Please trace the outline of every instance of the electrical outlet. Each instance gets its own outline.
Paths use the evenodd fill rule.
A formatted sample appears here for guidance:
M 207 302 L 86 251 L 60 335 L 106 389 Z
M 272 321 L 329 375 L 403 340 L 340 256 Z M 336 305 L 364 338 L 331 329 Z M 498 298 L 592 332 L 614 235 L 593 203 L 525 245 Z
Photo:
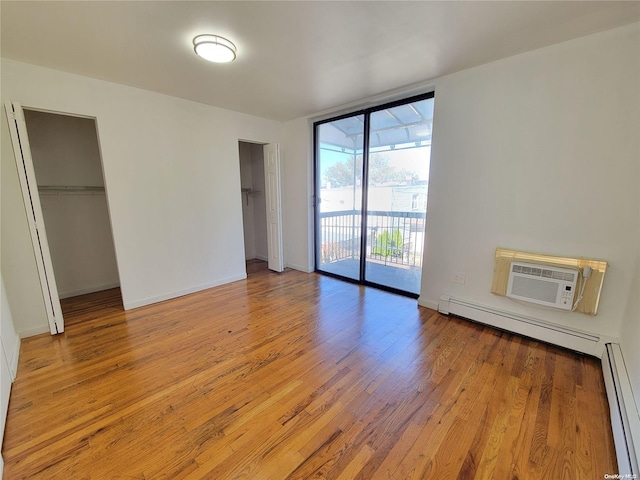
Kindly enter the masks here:
M 456 283 L 461 284 L 465 284 L 465 272 L 462 272 L 457 271 L 453 272 L 453 281 Z

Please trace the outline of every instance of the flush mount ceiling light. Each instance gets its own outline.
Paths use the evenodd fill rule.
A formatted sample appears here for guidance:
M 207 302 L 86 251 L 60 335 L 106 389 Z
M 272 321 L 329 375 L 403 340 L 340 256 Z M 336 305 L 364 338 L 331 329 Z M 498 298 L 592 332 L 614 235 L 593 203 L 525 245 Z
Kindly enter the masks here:
M 220 63 L 230 62 L 236 59 L 236 46 L 230 41 L 225 38 L 215 35 L 206 34 L 196 36 L 193 40 L 195 53 L 206 60 L 213 62 Z

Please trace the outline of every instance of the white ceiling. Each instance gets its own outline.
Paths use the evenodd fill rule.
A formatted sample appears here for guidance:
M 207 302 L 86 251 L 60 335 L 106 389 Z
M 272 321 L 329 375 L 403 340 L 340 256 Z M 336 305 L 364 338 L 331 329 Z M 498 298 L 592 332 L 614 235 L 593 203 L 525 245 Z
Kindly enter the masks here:
M 640 1 L 500 1 L 494 2 L 422 1 L 284 2 L 144 1 L 114 2 L 2 1 L 1 6 L 1 52 L 3 57 L 146 89 L 258 116 L 279 120 L 298 118 L 508 56 L 634 22 L 640 21 Z M 230 64 L 213 64 L 196 57 L 192 48 L 192 37 L 205 32 L 226 36 L 238 46 L 238 59 Z

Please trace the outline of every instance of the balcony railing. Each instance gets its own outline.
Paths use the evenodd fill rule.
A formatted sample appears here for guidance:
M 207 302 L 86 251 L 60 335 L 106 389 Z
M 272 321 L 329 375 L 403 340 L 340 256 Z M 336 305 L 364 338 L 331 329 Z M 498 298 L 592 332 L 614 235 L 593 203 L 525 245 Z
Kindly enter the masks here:
M 418 212 L 404 212 L 370 211 L 367 216 L 366 249 L 366 260 L 391 266 L 420 268 L 422 264 L 422 255 L 426 214 Z M 350 210 L 348 211 L 325 212 L 319 214 L 320 231 L 319 233 L 321 246 L 320 257 L 321 264 L 331 263 L 349 259 L 360 259 L 361 228 L 362 216 L 360 211 Z

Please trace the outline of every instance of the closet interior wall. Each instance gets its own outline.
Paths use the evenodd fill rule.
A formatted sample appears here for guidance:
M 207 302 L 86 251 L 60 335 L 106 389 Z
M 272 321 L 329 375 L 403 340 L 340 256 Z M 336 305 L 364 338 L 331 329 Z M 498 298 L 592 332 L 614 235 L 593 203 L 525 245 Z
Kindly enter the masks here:
M 56 282 L 60 298 L 66 298 L 120 286 L 112 234 L 104 186 L 104 180 L 95 120 L 91 119 L 29 110 L 24 110 L 34 167 Z
M 267 224 L 265 194 L 264 154 L 262 145 L 245 142 L 239 142 L 239 148 L 243 221 L 244 232 L 245 254 L 246 260 L 255 259 L 267 261 L 268 257 L 267 236 Z

